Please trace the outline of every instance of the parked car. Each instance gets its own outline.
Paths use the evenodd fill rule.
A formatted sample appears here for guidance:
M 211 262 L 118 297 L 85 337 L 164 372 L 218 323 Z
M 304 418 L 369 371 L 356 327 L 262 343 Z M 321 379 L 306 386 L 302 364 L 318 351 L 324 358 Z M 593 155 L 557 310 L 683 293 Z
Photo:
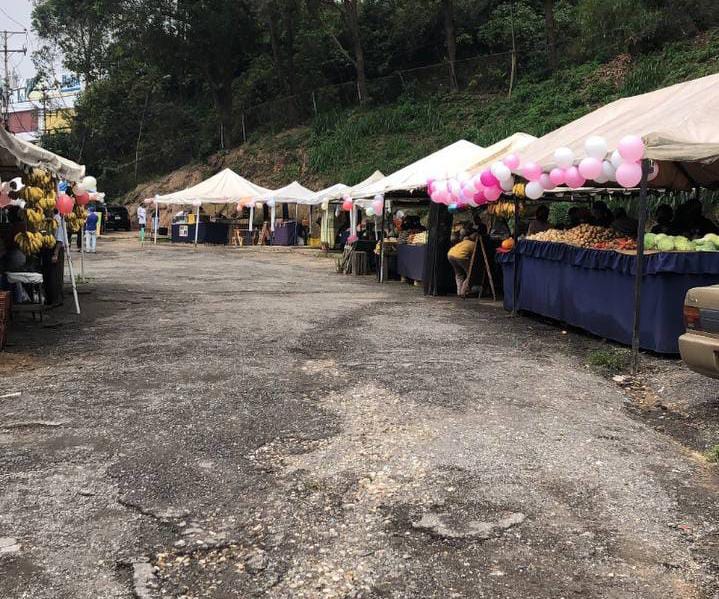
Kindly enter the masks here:
M 107 214 L 105 224 L 105 228 L 108 230 L 121 230 L 130 231 L 131 227 L 129 215 L 127 208 L 123 206 L 107 205 Z
M 689 368 L 708 377 L 719 378 L 719 285 L 694 288 L 688 291 L 685 299 L 684 314 L 686 333 L 679 338 L 679 347 L 682 359 Z

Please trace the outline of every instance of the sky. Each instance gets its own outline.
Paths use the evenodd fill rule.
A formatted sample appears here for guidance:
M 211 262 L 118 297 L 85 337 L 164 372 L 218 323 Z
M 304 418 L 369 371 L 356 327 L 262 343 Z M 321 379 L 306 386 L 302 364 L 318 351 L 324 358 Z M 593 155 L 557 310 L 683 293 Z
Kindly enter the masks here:
M 17 31 L 27 30 L 27 35 L 14 35 L 9 40 L 9 48 L 16 49 L 27 47 L 27 55 L 17 54 L 10 55 L 10 64 L 17 72 L 20 79 L 32 77 L 35 73 L 34 67 L 31 58 L 32 51 L 39 45 L 36 37 L 31 30 L 31 22 L 32 0 L 0 0 L 0 30 Z

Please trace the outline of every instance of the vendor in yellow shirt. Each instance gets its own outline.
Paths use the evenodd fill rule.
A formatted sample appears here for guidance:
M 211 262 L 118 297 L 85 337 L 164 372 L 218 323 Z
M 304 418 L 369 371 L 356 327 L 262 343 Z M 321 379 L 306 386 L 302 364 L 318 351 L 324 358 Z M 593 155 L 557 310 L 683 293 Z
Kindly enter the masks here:
M 469 283 L 468 277 L 471 259 L 476 245 L 476 233 L 468 234 L 466 230 L 460 232 L 460 241 L 449 250 L 447 257 L 454 271 L 458 296 L 464 296 L 467 291 L 466 287 Z

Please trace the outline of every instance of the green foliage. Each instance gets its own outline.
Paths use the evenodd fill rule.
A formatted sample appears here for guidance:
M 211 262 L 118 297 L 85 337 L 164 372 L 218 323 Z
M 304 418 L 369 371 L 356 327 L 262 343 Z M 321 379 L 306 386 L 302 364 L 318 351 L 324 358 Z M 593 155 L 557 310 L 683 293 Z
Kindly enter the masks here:
M 619 373 L 627 370 L 630 360 L 630 351 L 627 349 L 612 348 L 592 350 L 587 357 L 587 364 L 591 367 L 610 374 Z
M 705 456 L 708 461 L 712 463 L 719 463 L 719 443 L 710 448 L 705 452 Z

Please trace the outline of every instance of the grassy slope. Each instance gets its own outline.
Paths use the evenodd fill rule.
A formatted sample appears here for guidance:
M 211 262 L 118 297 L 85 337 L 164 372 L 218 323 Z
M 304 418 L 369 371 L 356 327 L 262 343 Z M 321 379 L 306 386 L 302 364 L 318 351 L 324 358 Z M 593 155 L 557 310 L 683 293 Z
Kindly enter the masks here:
M 257 137 L 247 144 L 226 154 L 213 156 L 205 165 L 190 165 L 171 175 L 145 184 L 127 195 L 130 200 L 176 189 L 185 182 L 193 183 L 225 166 L 232 168 L 247 178 L 269 187 L 277 187 L 297 179 L 310 188 L 318 188 L 338 182 L 353 184 L 368 176 L 376 169 L 389 173 L 460 138 L 486 146 L 517 131 L 542 135 L 616 98 L 645 92 L 690 79 L 719 72 L 719 29 L 698 38 L 667 46 L 662 51 L 637 58 L 619 57 L 608 65 L 588 64 L 564 70 L 552 78 L 536 81 L 520 78 L 511 98 L 456 94 L 426 99 L 408 99 L 392 105 L 367 108 L 322 115 L 307 128 L 298 128 L 273 136 Z

